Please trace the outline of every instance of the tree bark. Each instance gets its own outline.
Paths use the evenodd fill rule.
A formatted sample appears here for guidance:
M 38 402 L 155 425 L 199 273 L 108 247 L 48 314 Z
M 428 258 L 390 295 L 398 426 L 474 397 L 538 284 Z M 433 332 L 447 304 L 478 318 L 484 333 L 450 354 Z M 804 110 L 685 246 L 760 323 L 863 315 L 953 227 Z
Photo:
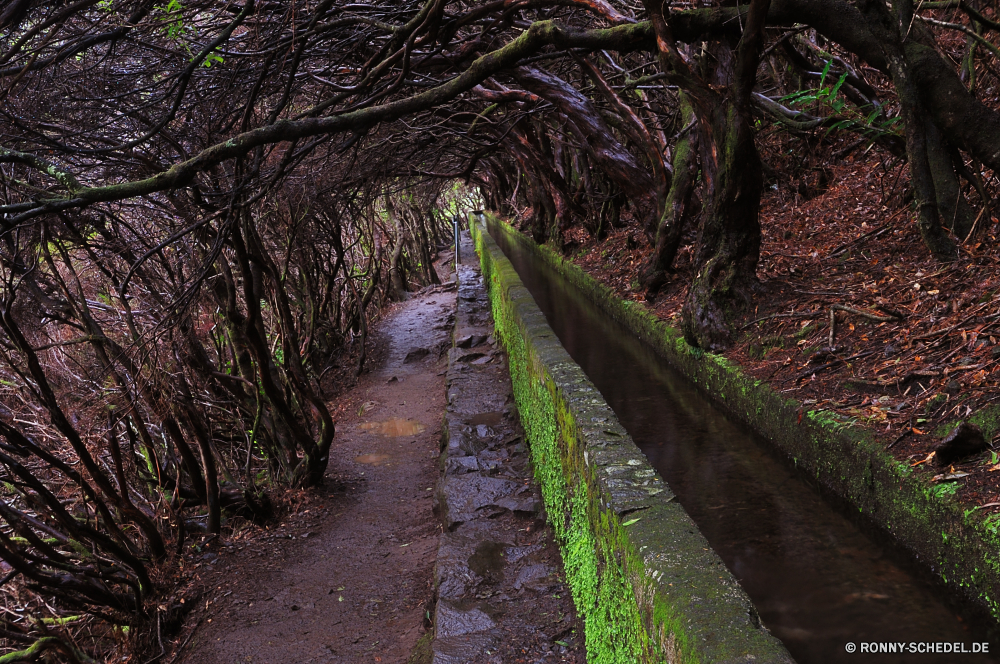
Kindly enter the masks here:
M 942 227 L 933 166 L 938 166 L 939 179 L 944 180 L 944 173 L 948 171 L 953 178 L 955 173 L 941 143 L 935 140 L 937 133 L 929 114 L 921 101 L 916 79 L 912 75 L 904 44 L 912 38 L 913 6 L 908 0 L 894 0 L 892 14 L 880 0 L 863 0 L 859 5 L 874 35 L 881 43 L 886 62 L 899 97 L 905 130 L 907 154 L 910 169 L 911 185 L 917 210 L 917 224 L 924 243 L 937 259 L 945 261 L 956 258 L 957 247 Z M 942 182 L 941 192 L 944 203 L 948 204 L 946 183 Z
M 547 72 L 528 67 L 521 67 L 514 71 L 518 82 L 528 90 L 551 103 L 567 118 L 569 128 L 584 147 L 593 163 L 618 185 L 635 207 L 637 217 L 645 229 L 654 229 L 657 219 L 657 187 L 648 170 L 617 140 L 591 100 L 561 79 Z
M 644 0 L 656 34 L 661 68 L 670 81 L 680 86 L 690 98 L 701 129 L 701 161 L 705 184 L 705 203 L 695 257 L 696 275 L 692 282 L 682 312 L 682 328 L 688 343 L 712 351 L 722 350 L 732 343 L 731 322 L 738 310 L 748 303 L 755 283 L 760 244 L 759 208 L 763 178 L 760 159 L 757 151 L 750 103 L 770 0 L 752 0 L 731 71 L 727 68 L 734 55 L 726 44 L 720 46 L 712 84 L 693 72 L 677 49 L 670 29 L 656 0 Z
M 391 200 L 386 195 L 385 202 L 385 208 L 391 224 L 395 231 L 395 235 L 393 249 L 390 255 L 389 267 L 391 288 L 391 294 L 394 300 L 401 302 L 407 300 L 409 296 L 403 272 L 402 261 L 402 254 L 405 243 L 405 233 Z
M 640 275 L 640 282 L 647 290 L 647 297 L 653 297 L 665 283 L 679 248 L 686 221 L 690 213 L 690 205 L 698 174 L 698 133 L 693 124 L 696 120 L 693 108 L 686 94 L 680 91 L 679 98 L 680 118 L 684 133 L 676 142 L 673 155 L 673 177 L 656 232 L 653 254 Z

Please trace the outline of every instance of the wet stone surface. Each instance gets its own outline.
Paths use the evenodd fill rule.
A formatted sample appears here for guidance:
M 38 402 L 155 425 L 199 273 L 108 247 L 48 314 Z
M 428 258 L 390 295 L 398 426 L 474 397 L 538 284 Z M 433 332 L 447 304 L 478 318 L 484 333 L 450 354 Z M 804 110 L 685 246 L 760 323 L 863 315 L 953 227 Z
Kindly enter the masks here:
M 512 392 L 505 354 L 494 336 L 487 298 L 475 255 L 466 237 L 462 252 L 467 264 L 459 266 L 459 293 L 453 347 L 449 352 L 448 388 L 441 457 L 442 476 L 436 493 L 437 511 L 444 527 L 435 568 L 436 604 L 434 620 L 433 664 L 586 662 L 582 622 L 578 620 L 565 582 L 560 554 L 545 521 L 541 497 L 534 481 Z

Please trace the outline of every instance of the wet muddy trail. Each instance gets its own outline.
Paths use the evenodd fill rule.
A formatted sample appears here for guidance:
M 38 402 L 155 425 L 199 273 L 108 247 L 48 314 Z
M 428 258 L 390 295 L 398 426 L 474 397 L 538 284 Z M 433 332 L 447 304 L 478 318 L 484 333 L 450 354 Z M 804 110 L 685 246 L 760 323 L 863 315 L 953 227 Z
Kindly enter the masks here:
M 432 510 L 433 488 L 437 481 L 441 417 L 445 404 L 444 376 L 455 304 L 454 291 L 434 286 L 395 308 L 379 328 L 388 343 L 388 356 L 334 405 L 349 404 L 338 425 L 326 486 L 310 492 L 308 508 L 289 518 L 269 534 L 218 558 L 208 553 L 200 570 L 206 591 L 192 620 L 198 625 L 180 662 L 199 664 L 246 662 L 303 663 L 406 662 L 426 629 L 433 589 L 433 568 L 442 526 Z

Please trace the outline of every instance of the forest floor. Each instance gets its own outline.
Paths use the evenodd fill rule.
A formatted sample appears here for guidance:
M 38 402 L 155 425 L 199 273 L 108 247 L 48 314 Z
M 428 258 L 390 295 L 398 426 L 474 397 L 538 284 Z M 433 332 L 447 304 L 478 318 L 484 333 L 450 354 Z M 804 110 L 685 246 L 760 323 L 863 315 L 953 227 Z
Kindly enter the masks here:
M 955 493 L 965 504 L 1000 513 L 1000 464 L 996 453 L 988 452 L 942 467 L 931 454 L 950 424 L 1000 404 L 1000 231 L 996 217 L 981 217 L 976 238 L 961 246 L 959 259 L 949 264 L 937 263 L 923 246 L 909 205 L 897 193 L 907 189 L 904 170 L 873 158 L 861 161 L 845 160 L 819 174 L 807 173 L 798 181 L 775 183 L 763 197 L 761 218 L 763 237 L 759 267 L 760 291 L 739 325 L 736 344 L 724 356 L 808 409 L 834 411 L 874 430 L 897 459 L 928 468 L 945 493 Z M 571 230 L 568 257 L 623 298 L 644 301 L 636 276 L 651 250 L 638 225 L 611 230 L 606 241 L 598 242 L 579 227 Z M 680 252 L 671 281 L 647 305 L 665 322 L 677 326 L 692 273 L 690 244 Z M 830 312 L 838 305 L 856 310 L 834 309 L 836 321 L 831 345 Z
M 288 494 L 282 520 L 265 528 L 251 527 L 227 537 L 187 545 L 176 602 L 195 602 L 180 635 L 181 651 L 172 661 L 205 664 L 245 662 L 406 662 L 427 628 L 433 593 L 433 569 L 442 525 L 431 509 L 437 477 L 441 419 L 445 404 L 445 372 L 456 297 L 453 289 L 430 287 L 388 312 L 376 331 L 378 352 L 358 384 L 329 405 L 340 415 L 325 486 Z

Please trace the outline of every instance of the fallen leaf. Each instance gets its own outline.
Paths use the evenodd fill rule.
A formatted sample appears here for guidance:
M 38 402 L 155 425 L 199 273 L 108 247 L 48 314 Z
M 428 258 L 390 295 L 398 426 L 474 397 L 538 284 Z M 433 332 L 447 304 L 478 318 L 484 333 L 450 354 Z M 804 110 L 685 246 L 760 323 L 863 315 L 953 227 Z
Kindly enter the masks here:
M 956 472 L 952 473 L 940 474 L 933 477 L 932 481 L 938 482 L 943 481 L 948 481 L 960 479 L 969 475 L 971 473 L 965 472 Z

